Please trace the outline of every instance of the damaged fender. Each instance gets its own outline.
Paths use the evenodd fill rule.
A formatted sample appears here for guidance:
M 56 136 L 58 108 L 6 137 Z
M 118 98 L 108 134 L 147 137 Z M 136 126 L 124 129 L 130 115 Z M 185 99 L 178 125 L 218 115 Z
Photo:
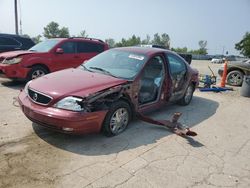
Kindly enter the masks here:
M 92 111 L 91 112 L 100 110 L 104 110 L 109 109 L 110 104 L 116 101 L 122 97 L 127 95 L 126 92 L 130 87 L 130 84 L 126 84 L 124 85 L 120 85 L 101 91 L 98 92 L 88 96 L 85 98 L 84 98 L 82 102 L 81 102 L 84 107 L 88 109 L 88 111 Z

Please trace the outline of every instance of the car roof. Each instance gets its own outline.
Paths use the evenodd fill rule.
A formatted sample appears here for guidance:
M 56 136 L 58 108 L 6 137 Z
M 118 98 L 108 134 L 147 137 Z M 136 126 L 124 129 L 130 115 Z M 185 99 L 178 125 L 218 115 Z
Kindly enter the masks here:
M 144 47 L 135 46 L 131 47 L 122 47 L 116 48 L 114 49 L 122 50 L 130 52 L 138 53 L 143 55 L 150 56 L 156 53 L 166 52 L 172 53 L 174 53 L 170 51 L 165 49 L 160 48 L 148 47 Z
M 95 42 L 104 43 L 102 40 L 94 38 L 80 37 L 75 37 L 63 38 L 57 37 L 59 38 L 56 37 L 54 38 L 46 39 L 49 40 L 71 40 L 86 41 L 91 41 Z
M 21 38 L 26 38 L 31 39 L 29 37 L 21 35 L 11 34 L 4 33 L 0 33 L 0 36 L 4 37 L 8 37 Z

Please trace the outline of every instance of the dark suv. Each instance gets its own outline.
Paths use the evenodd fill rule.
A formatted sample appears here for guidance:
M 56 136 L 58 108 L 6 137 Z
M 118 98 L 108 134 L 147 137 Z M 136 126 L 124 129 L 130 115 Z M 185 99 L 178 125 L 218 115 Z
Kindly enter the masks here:
M 88 38 L 55 38 L 53 39 L 49 39 L 39 43 L 28 50 L 24 51 L 17 51 L 1 53 L 0 56 L 0 77 L 6 77 L 12 79 L 21 79 L 30 80 L 44 75 L 48 73 L 57 71 L 68 68 L 75 68 L 82 64 L 83 62 L 108 49 L 108 45 L 102 41 L 98 39 Z
M 26 50 L 30 48 L 35 45 L 35 44 L 30 38 L 22 36 L 9 34 L 0 34 L 0 53 L 3 52 L 19 50 Z

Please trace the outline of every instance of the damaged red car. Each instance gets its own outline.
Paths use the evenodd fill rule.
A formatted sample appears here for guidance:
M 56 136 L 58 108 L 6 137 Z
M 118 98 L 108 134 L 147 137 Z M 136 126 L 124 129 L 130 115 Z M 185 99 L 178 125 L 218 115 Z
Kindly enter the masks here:
M 18 98 L 19 103 L 24 114 L 32 121 L 38 124 L 57 131 L 78 134 L 99 132 L 101 131 L 108 136 L 114 136 L 124 131 L 132 118 L 138 114 L 154 109 L 159 108 L 169 102 L 177 102 L 183 105 L 188 105 L 192 99 L 193 93 L 198 83 L 198 71 L 194 69 L 181 57 L 175 53 L 164 49 L 156 48 L 127 47 L 125 48 L 117 48 L 106 51 L 94 57 L 77 68 L 68 69 L 49 74 L 28 82 Z

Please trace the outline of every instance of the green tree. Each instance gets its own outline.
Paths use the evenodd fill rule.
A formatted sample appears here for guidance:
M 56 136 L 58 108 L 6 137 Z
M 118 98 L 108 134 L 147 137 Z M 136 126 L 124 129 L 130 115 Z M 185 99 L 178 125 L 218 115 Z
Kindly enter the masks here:
M 119 42 L 114 46 L 118 47 L 133 46 L 135 46 L 141 44 L 141 40 L 140 37 L 138 37 L 134 35 L 130 38 L 128 39 L 126 39 L 122 38 L 121 42 Z
M 66 38 L 70 36 L 69 33 L 69 31 L 67 27 L 62 27 L 60 30 L 59 25 L 59 24 L 55 22 L 51 21 L 53 22 L 51 22 L 45 27 L 44 28 L 44 34 L 43 32 L 44 37 L 49 38 L 64 37 Z
M 105 41 L 109 46 L 110 48 L 114 48 L 115 46 L 115 40 L 111 38 L 107 38 L 109 39 L 105 39 Z
M 250 58 L 250 33 L 248 32 L 246 32 L 245 35 L 244 35 L 242 40 L 235 44 L 235 49 L 240 51 L 241 54 L 245 56 Z
M 200 40 L 198 43 L 200 47 L 196 52 L 198 54 L 202 55 L 206 55 L 207 54 L 207 50 L 206 45 L 207 47 L 207 41 Z
M 31 38 L 36 44 L 42 41 L 41 38 L 42 36 L 40 34 L 36 36 Z
M 151 43 L 150 38 L 150 36 L 148 35 L 146 35 L 146 39 L 142 40 L 141 43 L 145 45 L 150 44 Z
M 58 37 L 66 38 L 70 37 L 69 33 L 69 29 L 66 27 L 62 27 L 59 31 L 59 36 Z
M 168 34 L 164 33 L 161 35 L 160 36 L 157 32 L 155 35 L 154 33 L 154 37 L 151 43 L 157 45 L 163 46 L 168 49 L 170 48 L 170 38 Z
M 88 35 L 86 31 L 87 30 L 82 30 L 78 36 L 79 37 L 88 37 Z
M 188 51 L 187 47 L 183 47 L 183 48 L 178 47 L 176 48 L 171 48 L 171 50 L 176 52 L 179 53 L 187 53 Z

